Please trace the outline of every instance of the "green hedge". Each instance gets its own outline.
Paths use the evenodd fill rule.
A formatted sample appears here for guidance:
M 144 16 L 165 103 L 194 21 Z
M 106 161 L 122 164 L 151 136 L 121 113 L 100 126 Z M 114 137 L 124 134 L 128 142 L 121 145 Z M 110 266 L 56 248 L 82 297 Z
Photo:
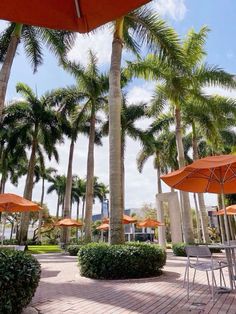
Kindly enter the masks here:
M 75 245 L 71 245 L 67 246 L 66 250 L 67 250 L 70 256 L 77 256 L 77 255 L 79 251 L 83 245 L 73 244 Z
M 32 255 L 25 253 L 21 251 L 7 250 L 1 250 L 0 253 L 0 314 L 18 314 L 22 312 L 23 308 L 27 306 L 30 302 L 35 292 L 39 282 L 40 278 L 40 264 Z
M 164 250 L 157 245 L 138 243 L 129 243 L 124 245 L 91 244 L 85 245 L 81 247 L 78 253 L 78 257 L 81 275 L 86 277 L 98 279 L 115 279 L 138 278 L 157 276 L 161 274 L 161 270 L 166 261 L 166 254 Z
M 188 244 L 180 242 L 181 243 L 174 243 L 172 246 L 172 248 L 174 255 L 179 256 L 186 256 L 185 246 L 186 247 L 188 245 L 194 245 L 192 244 Z M 220 253 L 221 251 L 220 249 L 216 248 L 210 248 L 211 253 Z M 194 244 L 197 245 L 207 245 L 203 243 L 204 244 Z

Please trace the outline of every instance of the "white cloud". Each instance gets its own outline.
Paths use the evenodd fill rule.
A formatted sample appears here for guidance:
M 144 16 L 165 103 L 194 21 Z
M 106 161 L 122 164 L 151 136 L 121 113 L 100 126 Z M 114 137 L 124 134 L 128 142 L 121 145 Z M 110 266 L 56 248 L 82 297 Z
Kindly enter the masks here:
M 135 85 L 129 89 L 128 93 L 127 94 L 127 99 L 130 104 L 133 103 L 137 103 L 142 101 L 147 103 L 150 101 L 153 94 L 154 86 L 155 86 L 155 82 L 146 82 L 139 86 Z
M 226 89 L 219 87 L 205 87 L 203 90 L 204 93 L 208 95 L 218 95 L 231 98 L 236 98 L 236 90 L 234 89 L 235 90 L 230 89 Z
M 165 17 L 169 17 L 177 21 L 180 21 L 184 19 L 187 11 L 185 0 L 156 0 L 153 5 L 154 7 L 161 16 Z
M 96 53 L 99 61 L 99 65 L 106 65 L 110 63 L 111 50 L 112 44 L 112 36 L 111 32 L 107 29 L 102 29 L 104 30 L 100 30 L 93 34 L 86 35 L 82 35 L 78 34 L 77 39 L 75 45 L 71 51 L 69 52 L 68 57 L 69 59 L 74 61 L 78 61 L 85 65 L 87 64 L 87 53 L 90 49 Z

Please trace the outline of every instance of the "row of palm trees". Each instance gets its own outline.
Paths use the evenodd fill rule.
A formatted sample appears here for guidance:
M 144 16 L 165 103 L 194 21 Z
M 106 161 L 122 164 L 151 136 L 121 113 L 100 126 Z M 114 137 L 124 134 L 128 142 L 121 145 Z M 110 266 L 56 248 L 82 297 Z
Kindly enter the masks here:
M 235 123 L 235 100 L 207 95 L 204 91 L 205 86 L 220 86 L 224 88 L 235 88 L 234 77 L 216 66 L 210 66 L 203 61 L 206 55 L 205 44 L 208 30 L 205 26 L 198 32 L 191 30 L 182 41 L 176 32 L 153 12 L 146 8 L 136 10 L 112 24 L 114 36 L 112 46 L 111 65 L 109 73 L 101 73 L 98 68 L 95 54 L 89 51 L 88 64 L 85 68 L 78 62 L 67 61 L 66 54 L 73 43 L 75 37 L 73 33 L 48 30 L 11 23 L 2 34 L 0 41 L 0 59 L 3 63 L 0 74 L 0 108 L 3 109 L 6 89 L 14 56 L 19 42 L 24 42 L 25 50 L 36 70 L 42 62 L 42 43 L 46 44 L 59 58 L 61 66 L 75 78 L 75 86 L 58 89 L 39 97 L 24 83 L 17 84 L 17 90 L 23 97 L 23 101 L 16 101 L 7 106 L 2 117 L 1 140 L 1 171 L 2 175 L 1 186 L 5 184 L 8 175 L 14 177 L 21 170 L 20 163 L 27 161 L 27 152 L 30 152 L 25 184 L 24 197 L 31 199 L 35 176 L 35 168 L 37 159 L 43 164 L 45 156 L 58 160 L 56 145 L 63 142 L 65 137 L 70 138 L 70 144 L 64 201 L 64 217 L 68 217 L 70 213 L 73 180 L 72 169 L 75 147 L 78 134 L 82 133 L 87 135 L 89 139 L 88 149 L 85 205 L 85 240 L 91 241 L 91 227 L 94 190 L 94 144 L 100 145 L 102 136 L 109 133 L 110 213 L 110 240 L 112 244 L 124 242 L 122 218 L 124 208 L 125 152 L 125 139 L 127 135 L 142 142 L 143 150 L 139 159 L 140 167 L 149 155 L 155 155 L 155 165 L 158 176 L 158 188 L 161 193 L 160 173 L 183 166 L 192 159 L 185 151 L 184 132 L 191 132 L 192 141 L 190 146 L 193 151 L 193 160 L 200 156 L 200 148 L 205 146 L 205 153 L 210 148 L 210 154 L 218 153 L 223 144 L 222 132 L 234 132 L 230 129 Z M 150 104 L 138 104 L 128 105 L 124 95 L 124 91 L 131 79 L 136 77 L 154 81 L 156 87 Z M 189 198 L 187 192 L 181 193 L 184 238 L 186 242 L 193 242 L 193 229 Z M 26 241 L 29 221 L 29 213 L 24 213 L 21 220 L 20 241 Z M 207 229 L 205 221 L 205 208 L 203 196 L 198 194 L 203 235 L 207 240 Z M 124 69 L 121 68 L 123 46 L 137 57 L 136 61 L 128 63 Z M 147 130 L 141 130 L 135 124 L 142 116 L 151 117 L 154 121 Z M 99 115 L 102 110 L 109 119 L 104 122 Z M 63 236 L 65 242 L 68 236 L 65 229 Z M 143 58 L 142 51 L 151 53 Z M 173 135 L 173 125 L 176 129 Z

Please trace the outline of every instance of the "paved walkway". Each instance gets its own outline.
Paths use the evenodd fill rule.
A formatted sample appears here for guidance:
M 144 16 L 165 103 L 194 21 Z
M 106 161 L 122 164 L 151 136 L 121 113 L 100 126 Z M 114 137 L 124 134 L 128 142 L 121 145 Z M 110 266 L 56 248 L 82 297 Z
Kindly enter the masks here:
M 58 314 L 63 313 L 68 314 L 113 313 L 111 314 L 132 313 L 156 313 L 160 314 L 169 313 L 207 313 L 236 314 L 236 293 L 218 295 L 216 303 L 212 302 L 208 287 L 206 283 L 205 273 L 197 272 L 196 282 L 189 301 L 187 301 L 186 294 L 186 289 L 182 287 L 184 270 L 186 259 L 181 257 L 175 257 L 169 254 L 167 263 L 161 276 L 156 278 L 134 280 L 112 281 L 91 280 L 86 278 L 80 277 L 76 257 L 72 257 L 58 254 L 38 255 L 37 257 L 42 266 L 42 274 L 41 281 L 31 305 L 37 309 L 39 313 L 48 314 Z

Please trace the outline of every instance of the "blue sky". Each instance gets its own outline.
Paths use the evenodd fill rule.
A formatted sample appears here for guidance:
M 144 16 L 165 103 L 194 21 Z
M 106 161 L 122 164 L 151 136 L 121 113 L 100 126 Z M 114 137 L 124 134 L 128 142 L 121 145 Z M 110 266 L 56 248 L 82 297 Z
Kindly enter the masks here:
M 181 36 L 184 36 L 191 27 L 198 31 L 203 25 L 207 25 L 211 29 L 207 43 L 207 49 L 208 55 L 206 61 L 210 64 L 215 64 L 232 73 L 236 73 L 236 52 L 235 45 L 236 25 L 235 20 L 236 0 L 185 0 L 160 0 L 153 1 L 152 5 L 162 16 L 168 23 L 172 25 Z M 74 82 L 73 78 L 58 67 L 56 59 L 49 52 L 45 50 L 45 60 L 44 65 L 40 67 L 37 73 L 33 75 L 32 70 L 25 57 L 21 45 L 13 65 L 7 96 L 8 100 L 19 97 L 15 91 L 15 84 L 20 81 L 28 84 L 40 94 L 54 88 L 70 85 Z M 139 174 L 136 168 L 136 157 L 139 150 L 139 145 L 129 139 L 126 154 L 126 207 L 141 207 L 144 202 L 149 203 L 155 203 L 156 183 L 155 171 L 153 169 L 152 160 L 148 161 L 144 168 L 143 174 Z M 69 54 L 70 60 L 76 60 L 84 64 L 86 63 L 86 51 L 91 48 L 96 51 L 102 69 L 108 69 L 111 49 L 111 35 L 108 31 L 104 31 L 90 37 L 79 35 L 75 46 Z M 103 148 L 97 148 L 95 152 L 95 174 L 108 184 L 108 146 L 107 139 L 105 139 Z M 151 98 L 153 83 L 139 81 L 130 85 L 128 96 L 130 101 L 133 102 L 141 100 L 147 101 Z M 74 166 L 74 173 L 85 177 L 86 169 L 87 138 L 79 137 L 76 147 L 76 152 Z M 67 140 L 64 145 L 59 147 L 60 160 L 60 164 L 56 166 L 55 162 L 51 162 L 50 165 L 56 167 L 59 173 L 66 173 L 68 148 Z M 45 197 L 51 211 L 55 213 L 56 201 L 56 197 L 54 194 Z M 7 190 L 19 193 L 23 191 L 24 183 L 24 179 L 22 179 L 18 188 L 7 185 Z M 207 196 L 206 201 L 208 205 L 215 205 L 217 199 L 213 196 Z M 40 186 L 37 185 L 34 192 L 34 199 L 39 200 Z M 99 204 L 95 204 L 95 212 L 99 211 Z M 0 22 L 0 29 L 4 27 L 4 22 Z M 128 56 L 124 53 L 124 59 Z

